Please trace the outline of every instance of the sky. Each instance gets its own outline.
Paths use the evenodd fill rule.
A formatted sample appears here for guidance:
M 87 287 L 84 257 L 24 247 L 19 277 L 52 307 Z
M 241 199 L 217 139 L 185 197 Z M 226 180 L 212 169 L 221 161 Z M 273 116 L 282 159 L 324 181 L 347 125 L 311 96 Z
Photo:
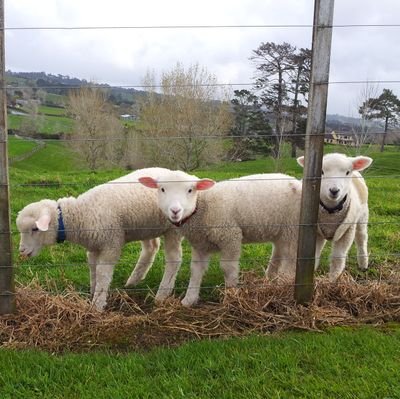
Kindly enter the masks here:
M 15 71 L 43 71 L 113 85 L 140 85 L 147 71 L 153 71 L 156 75 L 173 69 L 178 61 L 186 67 L 196 63 L 207 68 L 209 72 L 217 76 L 219 83 L 254 83 L 255 67 L 249 58 L 262 42 L 289 43 L 297 47 L 311 47 L 311 27 L 297 27 L 264 28 L 174 29 L 106 29 L 40 30 L 6 29 L 6 68 Z M 196 25 L 311 25 L 313 21 L 314 0 L 148 0 L 144 1 L 124 0 L 5 0 L 5 28 L 47 27 L 98 27 Z M 400 27 L 336 27 L 333 31 L 330 71 L 330 82 L 369 81 L 387 81 L 400 80 Z M 400 24 L 400 2 L 396 0 L 335 0 L 334 25 L 353 24 Z M 365 83 L 333 83 L 329 85 L 328 112 L 357 117 L 357 105 L 366 87 Z M 391 89 L 400 97 L 400 83 L 368 84 L 379 94 L 383 88 Z

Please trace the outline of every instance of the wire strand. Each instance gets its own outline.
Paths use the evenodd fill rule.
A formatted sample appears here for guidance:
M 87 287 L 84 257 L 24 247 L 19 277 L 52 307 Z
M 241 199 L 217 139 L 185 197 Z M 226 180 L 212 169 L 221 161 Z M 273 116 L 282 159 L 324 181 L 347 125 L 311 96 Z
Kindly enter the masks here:
M 152 29 L 170 29 L 174 30 L 179 29 L 263 29 L 267 28 L 280 29 L 295 29 L 304 28 L 309 29 L 314 28 L 314 24 L 217 24 L 213 25 L 209 24 L 201 24 L 197 25 L 131 25 L 119 26 L 115 25 L 109 26 L 32 26 L 6 26 L 3 30 L 8 31 L 45 30 L 115 30 Z M 396 28 L 400 27 L 400 24 L 387 23 L 389 24 L 349 24 L 315 25 L 316 28 L 324 28 L 328 29 L 341 28 Z
M 81 263 L 52 263 L 38 264 L 22 262 L 24 263 L 18 263 L 18 268 L 23 267 L 36 268 L 54 268 L 65 267 L 69 268 L 88 267 L 87 261 L 86 259 L 81 261 Z M 400 258 L 400 253 L 395 252 L 393 253 L 384 253 L 364 255 L 351 255 L 351 254 L 340 256 L 335 256 L 335 259 L 346 259 L 357 260 L 361 258 L 378 259 L 387 258 Z M 249 264 L 257 262 L 265 262 L 269 258 L 264 256 L 251 257 L 245 256 L 240 257 L 240 264 Z M 324 255 L 319 257 L 303 257 L 302 260 L 308 260 L 315 259 L 321 261 L 328 261 L 332 257 Z M 117 262 L 118 267 L 128 267 L 132 268 L 133 262 Z M 274 260 L 298 260 L 297 256 L 293 257 L 283 256 L 285 257 L 275 257 Z M 1 265 L 0 269 L 6 269 L 15 268 L 15 265 Z M 162 264 L 166 262 L 165 255 L 160 254 Z M 170 263 L 183 263 L 183 259 L 179 260 L 173 261 L 167 261 Z M 226 261 L 237 261 L 237 259 L 223 259 Z M 260 269 L 264 269 L 265 265 L 260 265 Z M 370 268 L 364 271 L 372 270 Z M 396 265 L 400 268 L 400 264 Z M 102 265 L 100 262 L 98 266 Z M 135 267 L 139 264 L 138 262 Z
M 92 85 L 89 84 L 85 85 L 51 85 L 47 86 L 45 85 L 36 87 L 39 89 L 70 90 L 86 88 L 95 89 L 113 89 L 117 88 L 128 89 L 147 89 L 151 88 L 155 89 L 165 87 L 162 85 L 151 84 L 147 85 L 140 84 L 124 85 L 112 85 L 104 84 Z M 308 82 L 309 81 L 298 82 L 301 84 L 327 85 L 342 84 L 399 84 L 400 80 L 352 80 L 346 81 L 342 80 L 334 81 Z M 257 83 L 245 82 L 243 83 L 224 83 L 190 84 L 170 85 L 169 87 L 179 88 L 180 87 L 184 88 L 189 87 L 213 87 L 236 86 L 256 86 Z M 9 85 L 0 87 L 0 90 L 32 89 L 32 86 L 15 85 Z M 269 82 L 264 83 L 276 86 L 279 83 Z M 282 83 L 282 85 L 286 85 L 288 83 Z
M 235 224 L 233 225 L 226 224 L 220 225 L 214 225 L 210 224 L 204 225 L 190 225 L 190 231 L 201 231 L 211 229 L 225 229 L 251 228 L 258 229 L 267 227 L 278 227 L 293 228 L 319 226 L 336 226 L 338 223 L 334 223 L 316 222 L 318 223 L 302 224 L 282 224 L 278 223 L 258 224 L 242 224 L 239 226 Z M 156 225 L 148 226 L 138 226 L 132 227 L 128 226 L 116 228 L 67 229 L 64 230 L 67 235 L 67 242 L 68 240 L 68 234 L 88 233 L 95 232 L 120 232 L 157 230 L 158 231 L 162 230 L 167 231 L 169 226 L 164 224 L 165 225 L 154 226 Z M 341 225 L 364 225 L 371 226 L 394 225 L 400 225 L 400 219 L 399 221 L 357 222 L 342 222 Z M 0 231 L 0 234 L 22 234 L 17 230 L 9 230 L 7 231 Z M 48 234 L 54 235 L 57 231 L 49 230 L 47 231 L 37 231 L 36 233 L 45 235 Z M 29 230 L 21 232 L 23 233 L 29 234 L 33 231 Z
M 254 288 L 259 287 L 259 288 L 280 287 L 285 287 L 292 288 L 302 286 L 310 286 L 306 283 L 284 282 L 271 282 L 265 281 L 265 282 L 257 285 L 253 284 L 239 283 L 237 287 L 238 289 L 247 287 Z M 130 293 L 139 292 L 157 292 L 160 288 L 154 287 L 148 287 L 146 288 L 112 288 L 108 290 L 108 293 L 132 292 Z M 343 282 L 337 281 L 335 282 L 321 281 L 316 280 L 315 285 L 337 287 L 354 287 L 355 282 Z M 191 287 L 190 288 L 203 290 L 209 290 L 224 289 L 224 283 L 216 285 L 204 285 L 197 287 Z M 391 282 L 381 281 L 374 279 L 365 279 L 361 280 L 357 280 L 356 283 L 361 285 L 365 285 L 375 280 L 378 283 L 384 283 L 390 285 L 399 285 L 399 282 Z M 0 292 L 0 296 L 11 296 L 18 295 L 18 292 L 6 291 L 7 290 Z M 24 293 L 43 293 L 41 289 L 36 290 L 32 289 L 24 289 Z M 81 290 L 74 290 L 75 293 L 82 295 L 90 295 L 89 290 L 85 291 Z M 173 291 L 182 290 L 187 290 L 190 286 L 184 285 L 186 286 L 180 286 L 174 287 Z M 53 294 L 66 293 L 65 289 L 52 291 L 47 291 L 48 294 Z M 165 290 L 162 287 L 161 291 Z
M 42 188 L 47 187 L 87 187 L 94 188 L 100 185 L 129 185 L 142 184 L 137 181 L 126 181 L 120 182 L 116 181 L 100 182 L 56 182 L 42 182 L 38 183 L 34 182 L 16 183 L 0 183 L 0 187 L 8 187 L 12 188 L 19 187 L 38 187 Z M 216 180 L 217 183 L 224 182 L 230 182 L 234 183 L 238 182 L 261 181 L 280 181 L 285 180 L 298 182 L 300 185 L 302 181 L 295 177 L 288 176 L 286 179 L 280 178 L 275 178 L 271 177 L 247 179 L 244 176 L 241 178 L 222 180 Z M 336 178 L 344 179 L 362 179 L 366 180 L 377 179 L 381 180 L 390 179 L 399 179 L 400 175 L 369 175 L 368 174 L 361 176 L 348 176 L 350 177 L 339 176 Z M 319 177 L 318 176 L 312 177 L 303 176 L 301 180 L 311 180 L 311 181 L 324 179 L 323 175 Z M 194 183 L 198 180 L 186 180 L 183 182 L 192 182 Z M 161 183 L 170 183 L 166 180 L 162 180 Z M 180 181 L 175 180 L 172 182 L 176 183 Z M 329 178 L 335 178 L 333 176 Z
M 83 134 L 77 137 L 63 138 L 38 138 L 16 135 L 20 140 L 50 143 L 97 142 L 109 142 L 120 141 L 127 142 L 131 141 L 135 142 L 185 140 L 239 140 L 243 139 L 268 140 L 273 141 L 277 139 L 300 137 L 326 137 L 326 140 L 330 140 L 332 132 L 314 133 L 308 135 L 305 133 L 291 133 L 287 132 L 278 135 L 273 133 L 269 134 L 231 135 L 218 135 L 214 134 L 206 135 L 181 135 L 165 136 L 161 135 L 153 136 L 142 136 L 140 132 L 136 135 L 113 137 L 107 136 L 107 133 L 99 133 L 97 138 L 87 137 Z M 346 144 L 338 144 L 352 148 L 356 148 L 355 138 L 360 137 L 369 138 L 370 136 L 393 135 L 400 135 L 400 131 L 390 131 L 386 132 L 382 131 L 361 132 L 343 131 L 334 131 L 336 135 L 340 135 L 339 140 L 343 140 L 343 136 L 354 140 Z M 4 143 L 9 142 L 9 140 L 1 140 L 0 143 Z M 372 143 L 362 144 L 369 145 Z

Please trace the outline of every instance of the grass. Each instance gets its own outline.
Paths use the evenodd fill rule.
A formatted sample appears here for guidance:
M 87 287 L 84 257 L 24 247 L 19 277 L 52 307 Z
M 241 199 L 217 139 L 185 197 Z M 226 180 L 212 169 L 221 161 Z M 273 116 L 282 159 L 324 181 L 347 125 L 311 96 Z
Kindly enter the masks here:
M 66 112 L 66 109 L 64 108 L 57 107 L 53 107 L 41 105 L 42 106 L 39 106 L 38 112 L 41 114 L 53 115 L 58 116 L 65 116 Z
M 42 114 L 40 113 L 38 117 L 39 119 L 37 131 L 39 133 L 53 134 L 54 133 L 68 133 L 72 131 L 74 124 L 74 120 L 65 116 L 65 110 L 59 108 L 49 107 L 41 107 L 44 113 Z M 24 124 L 29 122 L 29 115 L 16 115 L 8 114 L 8 120 L 7 124 L 9 129 L 17 130 L 21 130 Z
M 81 161 L 64 145 L 64 143 L 48 143 L 46 147 L 28 159 L 14 164 L 10 170 L 12 214 L 13 222 L 19 210 L 29 203 L 46 198 L 55 199 L 66 196 L 76 196 L 94 186 L 127 173 L 122 170 L 102 170 L 95 173 L 84 170 Z M 384 266 L 398 268 L 399 263 L 396 254 L 400 253 L 400 243 L 398 229 L 400 210 L 400 195 L 398 173 L 400 166 L 399 152 L 389 147 L 386 153 L 370 152 L 375 161 L 365 175 L 370 193 L 370 221 L 375 224 L 369 228 L 370 266 L 367 276 L 372 277 L 379 276 Z M 43 283 L 60 290 L 71 284 L 78 290 L 87 292 L 89 288 L 89 275 L 87 270 L 85 250 L 79 246 L 66 243 L 43 249 L 37 257 L 24 261 L 15 257 L 17 281 L 25 283 L 36 277 Z M 225 163 L 209 169 L 195 172 L 200 177 L 209 177 L 219 180 L 255 173 L 271 172 L 275 170 L 275 162 L 270 158 L 252 161 Z M 267 244 L 243 245 L 241 264 L 243 270 L 252 269 L 262 274 L 271 251 L 271 245 Z M 119 263 L 116 268 L 112 285 L 115 288 L 123 286 L 132 269 L 134 260 L 139 256 L 140 243 L 130 243 L 125 246 Z M 138 287 L 138 295 L 146 295 L 147 290 L 156 290 L 162 277 L 164 260 L 161 252 L 145 280 Z M 204 287 L 217 285 L 223 283 L 223 276 L 218 264 L 218 256 L 214 255 L 203 283 Z M 183 266 L 178 274 L 176 294 L 182 294 L 189 278 L 190 248 L 185 243 Z M 282 162 L 284 172 L 301 178 L 302 171 L 294 159 L 286 158 Z M 349 253 L 348 268 L 355 275 L 365 277 L 365 273 L 358 273 L 354 247 Z M 320 273 L 326 273 L 330 248 L 328 244 L 323 253 L 323 259 Z M 10 148 L 16 151 L 18 146 L 24 145 L 22 140 L 10 142 Z M 210 298 L 212 290 L 203 288 L 202 298 Z M 17 254 L 18 235 L 12 240 Z M 21 183 L 40 184 L 44 186 L 20 186 Z M 329 146 L 326 150 L 330 152 L 337 151 L 337 147 Z
M 72 131 L 74 126 L 74 120 L 68 117 L 55 115 L 51 116 L 47 115 L 43 115 L 44 121 L 40 128 L 39 132 L 42 133 L 53 134 L 51 133 L 57 132 L 68 133 Z
M 135 353 L 123 354 L 94 352 L 89 354 L 72 354 L 56 355 L 35 351 L 20 351 L 0 350 L 0 395 L 2 399 L 33 398 L 124 398 L 219 398 L 344 398 L 400 398 L 400 386 L 397 379 L 400 363 L 400 327 L 383 330 L 371 328 L 352 329 L 336 328 L 323 333 L 311 333 L 293 332 L 267 337 L 249 337 L 245 339 L 235 339 L 189 343 L 174 349 L 161 348 L 147 353 Z
M 146 353 L 126 353 L 98 352 L 57 355 L 31 350 L 0 349 L 0 398 L 107 398 L 111 397 L 154 398 L 296 398 L 400 398 L 398 371 L 400 367 L 400 325 L 383 328 L 335 328 L 323 333 L 292 332 L 276 335 L 189 343 L 177 348 L 162 348 Z M 12 220 L 14 231 L 17 212 L 28 203 L 45 198 L 56 199 L 60 197 L 79 194 L 96 185 L 126 173 L 122 170 L 103 170 L 95 173 L 84 170 L 82 164 L 70 150 L 61 143 L 50 143 L 30 158 L 13 164 L 10 169 Z M 399 266 L 398 257 L 389 255 L 400 252 L 400 239 L 398 226 L 400 211 L 400 188 L 399 181 L 400 159 L 398 149 L 389 147 L 385 153 L 370 151 L 375 162 L 365 174 L 370 193 L 371 221 L 388 224 L 373 224 L 369 230 L 369 246 L 372 254 L 370 276 L 378 276 L 382 267 L 395 268 Z M 88 291 L 89 277 L 84 248 L 66 243 L 45 249 L 36 257 L 25 262 L 15 256 L 16 278 L 19 283 L 27 283 L 37 277 L 49 290 L 58 291 L 71 284 L 77 291 Z M 270 159 L 260 159 L 255 161 L 227 163 L 195 173 L 202 177 L 208 176 L 218 180 L 249 174 L 275 171 L 276 164 Z M 271 245 L 244 245 L 241 263 L 242 269 L 255 269 L 262 274 L 271 250 Z M 123 287 L 141 248 L 137 242 L 125 246 L 121 259 L 115 271 L 112 287 Z M 145 280 L 138 288 L 145 290 L 134 294 L 139 296 L 157 288 L 163 272 L 163 257 L 161 252 Z M 184 245 L 184 263 L 177 280 L 177 294 L 183 293 L 189 277 L 190 247 Z M 215 256 L 204 280 L 204 286 L 222 284 L 223 278 Z M 21 154 L 29 150 L 31 144 L 11 137 L 9 148 L 10 154 Z M 294 160 L 285 158 L 280 165 L 286 173 L 300 177 L 302 172 Z M 353 249 L 347 266 L 353 274 L 357 274 Z M 17 251 L 19 237 L 16 233 L 13 237 L 15 255 Z M 201 296 L 208 299 L 212 294 L 203 288 Z M 20 185 L 27 183 L 41 183 L 45 185 L 36 187 Z M 338 149 L 331 146 L 325 149 L 330 152 Z M 326 259 L 321 272 L 326 272 Z M 328 255 L 329 247 L 323 254 Z
M 8 154 L 11 159 L 14 157 L 22 155 L 30 151 L 34 148 L 36 147 L 36 143 L 33 141 L 26 140 L 18 138 L 14 136 L 9 136 L 8 139 Z
M 65 105 L 68 101 L 68 97 L 64 95 L 62 95 L 50 93 L 47 92 L 46 97 L 46 102 L 50 104 L 63 105 Z

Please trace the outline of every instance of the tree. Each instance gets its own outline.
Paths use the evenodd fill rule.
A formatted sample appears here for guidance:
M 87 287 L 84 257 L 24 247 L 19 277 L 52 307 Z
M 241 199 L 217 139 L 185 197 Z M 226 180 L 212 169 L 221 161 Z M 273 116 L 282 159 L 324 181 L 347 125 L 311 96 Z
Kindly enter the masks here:
M 27 104 L 25 105 L 25 109 L 28 111 L 27 116 L 24 117 L 20 128 L 24 134 L 29 136 L 33 136 L 38 133 L 41 129 L 44 123 L 44 116 L 39 114 L 38 102 L 35 100 L 28 100 Z
M 253 55 L 251 59 L 255 63 L 257 71 L 255 89 L 260 91 L 260 97 L 263 103 L 273 114 L 275 118 L 275 131 L 274 133 L 276 138 L 274 147 L 275 157 L 278 157 L 280 150 L 280 144 L 285 128 L 284 124 L 285 112 L 285 105 L 287 105 L 289 97 L 287 84 L 289 76 L 289 72 L 293 70 L 292 58 L 296 48 L 288 43 L 278 45 L 272 42 L 262 43 L 256 50 L 253 50 Z
M 300 118 L 305 119 L 307 112 L 308 97 L 311 74 L 311 59 L 312 53 L 310 49 L 301 48 L 299 51 L 294 53 L 291 58 L 293 69 L 288 71 L 291 78 L 288 90 L 293 96 L 291 109 L 292 119 L 292 125 L 291 136 L 289 140 L 291 143 L 291 157 L 296 159 L 296 151 L 297 147 L 304 148 L 305 138 L 298 130 L 299 122 L 301 126 Z M 304 103 L 302 103 L 301 98 L 303 99 Z
M 293 46 L 287 43 L 279 44 L 270 42 L 263 43 L 254 51 L 251 59 L 255 63 L 257 71 L 255 87 L 255 90 L 260 92 L 260 97 L 262 102 L 273 115 L 275 119 L 275 144 L 274 149 L 275 157 L 278 158 L 281 151 L 280 147 L 285 133 L 292 134 L 289 140 L 292 144 L 292 156 L 296 157 L 296 147 L 303 147 L 304 139 L 299 136 L 296 130 L 298 123 L 298 119 L 306 115 L 311 67 L 311 50 L 302 48 L 298 50 Z
M 397 97 L 391 90 L 387 89 L 383 89 L 382 93 L 379 97 L 375 98 L 370 98 L 362 103 L 359 109 L 359 114 L 365 113 L 367 119 L 384 119 L 384 132 L 382 136 L 380 151 L 383 153 L 387 135 L 389 128 L 397 125 L 399 121 L 400 115 L 400 101 Z
M 68 98 L 67 112 L 75 121 L 73 133 L 71 135 L 71 145 L 85 160 L 91 170 L 94 170 L 101 166 L 109 164 L 119 164 L 123 157 L 124 151 L 124 142 L 121 140 L 122 136 L 122 125 L 117 117 L 113 115 L 107 100 L 105 92 L 99 89 L 85 87 L 75 91 L 70 92 Z
M 360 155 L 362 152 L 365 156 L 365 144 L 371 144 L 373 136 L 371 133 L 371 128 L 372 124 L 369 117 L 370 107 L 371 103 L 371 99 L 377 97 L 378 93 L 378 87 L 367 82 L 361 89 L 356 99 L 356 108 L 359 114 L 358 123 L 352 124 L 351 128 L 353 140 L 352 146 L 355 148 L 357 154 Z
M 224 150 L 223 142 L 217 138 L 223 138 L 231 129 L 232 117 L 226 95 L 219 92 L 216 77 L 197 64 L 193 65 L 186 69 L 179 62 L 175 68 L 168 72 L 164 72 L 161 77 L 161 84 L 157 85 L 154 75 L 148 73 L 143 83 L 151 89 L 139 101 L 139 117 L 141 126 L 142 144 L 147 163 L 162 165 L 168 167 L 178 168 L 189 171 L 209 163 L 219 160 Z M 154 91 L 159 85 L 161 93 Z
M 235 97 L 231 100 L 233 106 L 234 122 L 231 132 L 233 136 L 233 147 L 230 156 L 234 159 L 246 159 L 258 154 L 267 155 L 271 153 L 272 137 L 272 130 L 266 115 L 261 106 L 258 97 L 247 90 L 234 90 Z

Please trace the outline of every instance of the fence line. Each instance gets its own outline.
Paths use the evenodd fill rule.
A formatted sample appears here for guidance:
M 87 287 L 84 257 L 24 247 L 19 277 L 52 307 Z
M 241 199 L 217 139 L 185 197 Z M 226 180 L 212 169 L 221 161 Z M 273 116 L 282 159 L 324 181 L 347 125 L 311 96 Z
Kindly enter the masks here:
M 237 289 L 249 287 L 256 288 L 283 287 L 292 288 L 307 285 L 293 282 L 265 282 L 260 284 L 254 284 L 238 283 Z M 116 293 L 125 292 L 129 293 L 136 292 L 145 292 L 154 294 L 158 291 L 169 290 L 169 288 L 160 288 L 156 286 L 155 287 L 137 288 L 109 288 L 107 292 L 109 293 L 118 292 Z M 318 285 L 338 287 L 349 287 L 354 288 L 354 282 L 343 282 L 339 281 L 335 282 L 321 281 L 317 281 Z M 191 288 L 198 288 L 202 290 L 214 290 L 224 288 L 224 284 L 223 283 L 216 285 L 207 285 L 198 287 L 189 287 Z M 50 291 L 45 292 L 52 295 L 68 292 L 68 289 L 63 289 L 59 290 L 58 289 Z M 89 290 L 84 291 L 74 289 L 74 293 L 86 296 L 91 296 Z M 3 291 L 0 296 L 17 296 L 19 292 Z M 358 284 L 366 284 L 375 280 L 365 279 L 356 279 Z M 41 289 L 26 289 L 25 287 L 24 292 L 33 293 L 41 293 Z M 185 285 L 183 286 L 175 286 L 173 290 L 187 290 L 189 286 Z M 398 282 L 394 283 L 387 283 L 393 286 L 393 284 L 398 285 Z
M 242 139 L 274 140 L 284 138 L 305 137 L 305 133 L 289 133 L 277 134 L 273 133 L 245 135 L 217 135 L 213 134 L 207 135 L 179 136 L 161 136 L 147 137 L 130 135 L 131 137 L 124 136 L 110 137 L 105 134 L 107 133 L 101 133 L 95 138 L 91 138 L 85 137 L 85 134 L 75 135 L 79 138 L 36 138 L 35 140 L 43 142 L 94 142 L 105 141 L 109 142 L 116 141 L 164 141 L 186 139 L 213 139 L 217 140 Z M 394 134 L 399 134 L 400 132 L 391 130 L 386 132 L 378 131 L 367 132 L 347 131 L 338 131 L 334 130 L 335 134 L 344 135 L 352 137 L 363 136 L 376 136 Z M 329 132 L 311 134 L 312 137 L 324 137 L 332 133 L 330 132 Z M 355 148 L 355 146 L 350 144 L 337 144 L 343 146 L 346 148 Z M 32 139 L 30 136 L 17 136 L 22 140 L 27 140 Z M 372 143 L 365 143 L 361 145 L 369 145 Z M 63 134 L 72 134 L 70 133 L 60 132 Z M 5 143 L 4 139 L 1 143 Z M 331 145 L 335 143 L 327 143 Z M 355 125 L 356 127 L 360 125 Z M 138 132 L 140 135 L 140 130 Z
M 59 182 L 47 183 L 0 183 L 0 187 L 8 186 L 9 187 L 38 187 L 42 188 L 47 187 L 74 187 L 88 186 L 92 188 L 96 187 L 97 185 L 121 185 L 126 184 L 130 185 L 135 184 L 142 184 L 137 181 L 123 182 L 109 181 L 104 183 L 86 182 L 67 182 L 63 183 Z M 355 177 L 347 176 L 339 176 L 336 178 L 345 179 L 356 179 L 361 178 L 365 180 L 374 179 L 384 180 L 387 179 L 399 179 L 400 175 L 365 175 L 360 177 L 354 176 Z M 243 178 L 238 179 L 216 180 L 216 182 L 236 182 L 259 181 L 266 181 L 283 180 L 283 179 L 266 178 L 250 179 L 246 179 L 244 175 Z M 302 182 L 295 177 L 291 177 L 284 180 L 290 181 L 296 181 L 300 183 Z M 195 183 L 196 181 L 185 180 L 185 182 L 191 182 Z M 164 180 L 159 183 L 170 183 Z M 316 179 L 323 179 L 322 176 Z M 334 176 L 329 178 L 335 178 Z M 305 178 L 301 179 L 305 181 Z M 180 182 L 175 180 L 174 182 Z M 96 186 L 93 186 L 94 183 Z
M 164 86 L 159 84 L 155 85 L 151 84 L 147 85 L 139 84 L 129 85 L 125 85 L 91 84 L 86 85 L 64 85 L 56 86 L 58 85 L 40 86 L 34 88 L 39 89 L 46 89 L 63 90 L 88 88 L 93 89 L 100 89 L 104 90 L 116 88 L 130 89 L 163 88 Z M 326 81 L 318 83 L 317 85 L 328 84 L 326 85 L 345 84 L 399 84 L 400 80 L 351 80 L 349 81 Z M 255 86 L 255 83 L 246 82 L 248 83 L 215 83 L 195 84 L 191 84 L 169 85 L 168 87 L 178 88 L 181 87 L 214 87 L 237 86 Z M 6 86 L 0 87 L 0 89 L 12 90 L 17 89 L 32 89 L 32 86 L 8 85 Z M 279 86 L 279 84 L 272 81 L 267 83 L 275 86 Z M 308 81 L 299 81 L 300 84 L 308 84 Z M 283 83 L 280 85 L 285 85 L 288 83 Z
M 396 28 L 400 27 L 400 24 L 394 24 L 329 24 L 325 25 L 299 24 L 237 24 L 225 25 L 221 24 L 211 25 L 204 24 L 196 25 L 131 25 L 119 26 L 115 25 L 111 26 L 34 26 L 8 26 L 3 29 L 6 31 L 47 30 L 119 30 L 154 29 L 225 29 L 261 29 L 268 28 L 291 29 L 305 28 L 310 29 L 314 27 L 321 29 L 342 28 Z
M 82 259 L 81 263 L 53 263 L 42 264 L 28 263 L 20 264 L 20 266 L 34 267 L 43 268 L 64 267 L 73 268 L 78 267 L 87 266 L 87 259 Z M 390 252 L 384 253 L 373 254 L 367 255 L 351 255 L 335 256 L 335 259 L 349 259 L 356 260 L 360 258 L 379 259 L 384 257 L 391 258 L 400 258 L 400 252 L 388 253 Z M 266 260 L 265 256 L 260 256 L 254 257 L 246 257 L 240 260 L 241 264 L 253 263 L 260 260 L 264 261 Z M 120 261 L 116 263 L 120 266 L 124 267 L 128 266 L 132 267 L 135 262 L 130 262 L 126 261 L 120 262 Z M 317 259 L 321 261 L 326 261 L 330 259 L 330 256 L 324 255 L 319 257 L 305 258 L 306 259 Z M 276 257 L 273 259 L 280 260 L 296 260 L 298 257 Z M 165 257 L 163 254 L 159 254 L 160 260 L 165 262 Z M 0 269 L 14 267 L 11 265 L 2 265 Z M 224 260 L 229 261 L 235 261 L 238 259 L 228 259 L 224 258 Z M 259 244 L 264 245 L 268 243 L 261 243 Z M 179 262 L 183 260 L 178 260 L 174 262 Z M 203 263 L 200 260 L 199 263 Z M 97 264 L 101 266 L 101 263 Z M 398 266 L 400 269 L 400 263 Z M 363 271 L 368 271 L 368 269 Z M 33 259 L 32 257 L 29 259 Z
M 3 31 L 50 30 L 77 30 L 142 29 L 221 29 L 244 28 L 339 28 L 373 28 L 400 27 L 400 24 L 356 24 L 302 25 L 297 25 L 164 25 L 142 26 L 66 26 L 9 27 L 5 27 Z M 319 82 L 318 85 L 347 84 L 373 84 L 400 83 L 400 80 L 380 80 L 376 81 L 335 81 Z M 208 139 L 215 138 L 221 139 L 232 138 L 248 138 L 263 139 L 267 138 L 304 136 L 304 134 L 287 135 L 249 136 L 203 136 Z M 4 184 L 0 186 L 20 186 L 24 187 L 31 186 L 41 186 L 39 187 L 82 185 L 86 183 L 25 183 L 21 184 Z M 90 87 L 98 89 L 125 88 L 161 88 L 162 85 L 102 86 L 87 85 L 83 87 Z M 187 85 L 179 85 L 184 87 L 203 86 L 254 86 L 254 83 L 221 83 L 223 84 Z M 127 138 L 118 139 L 105 137 L 97 139 L 76 139 L 68 140 L 62 139 L 57 141 L 106 141 L 127 140 Z M 37 89 L 58 89 L 69 90 L 82 88 L 82 86 L 44 86 Z M 259 285 L 263 287 L 274 286 L 296 287 L 309 285 L 297 283 L 285 284 L 274 283 Z M 68 233 L 88 231 L 120 231 L 120 229 L 90 229 L 64 230 Z M 192 229 L 227 228 L 232 228 L 237 226 L 211 226 L 197 226 Z M 398 225 L 400 222 L 368 222 L 367 225 Z M 304 224 L 267 224 L 269 225 L 290 227 L 311 226 Z M 399 253 L 370 255 L 370 259 L 384 256 L 400 257 Z M 149 288 L 127 288 L 125 292 L 144 291 L 148 292 Z M 391 176 L 367 176 L 363 178 L 399 178 L 399 175 Z M 3 86 L 2 90 L 9 89 L 23 89 L 25 86 Z M 3 291 L 0 296 L 12 296 L 19 294 L 9 291 Z M 123 228 L 123 230 L 135 230 L 157 228 L 153 226 L 140 228 Z M 326 283 L 326 284 L 352 286 L 352 284 L 347 282 Z M 214 289 L 222 287 L 218 285 L 214 286 L 202 286 L 197 288 L 206 289 Z M 368 132 L 368 135 L 382 135 L 392 132 Z M 17 234 L 20 232 L 13 230 L 0 232 L 0 234 Z M 106 184 L 130 184 L 138 182 L 107 182 Z M 67 266 L 72 264 L 55 263 L 50 266 Z M 262 224 L 241 226 L 259 228 Z M 246 258 L 246 261 L 255 261 L 261 259 L 261 258 Z M 296 259 L 314 259 L 315 257 L 298 257 Z M 185 137 L 164 138 L 168 140 L 181 139 Z M 147 140 L 160 140 L 160 138 L 142 138 Z M 187 289 L 188 285 L 183 287 L 175 287 L 175 289 Z M 74 290 L 82 295 L 88 292 Z M 309 136 L 321 136 L 326 134 L 312 134 Z M 5 265 L 0 268 L 11 268 L 11 265 Z M 257 179 L 261 180 L 282 180 L 280 179 Z M 358 256 L 347 256 L 352 259 Z M 50 138 L 42 141 L 52 141 Z M 245 181 L 249 179 L 241 179 L 238 181 Z M 239 284 L 243 288 L 246 284 Z M 352 135 L 351 131 L 345 134 Z M 327 225 L 336 223 L 323 223 Z M 310 225 L 318 225 L 317 222 Z M 295 258 L 280 258 L 284 259 L 293 259 Z M 29 85 L 24 88 L 31 88 Z M 134 138 L 139 141 L 141 138 Z M 109 290 L 118 292 L 119 290 Z
M 76 229 L 64 229 L 66 234 L 70 233 L 103 232 L 135 231 L 148 230 L 159 230 L 165 228 L 165 225 L 149 225 L 151 226 L 139 227 L 133 227 L 109 228 Z M 296 228 L 302 226 L 316 226 L 320 225 L 327 226 L 336 226 L 338 223 L 320 223 L 318 222 L 313 224 L 303 224 L 299 223 L 287 224 L 272 223 L 264 224 L 248 224 L 239 226 L 242 228 L 255 228 L 255 229 L 267 226 L 276 227 Z M 190 231 L 201 231 L 207 229 L 238 229 L 237 225 L 209 225 L 202 225 L 190 226 Z M 400 220 L 398 221 L 387 221 L 383 222 L 379 221 L 375 222 L 342 222 L 341 225 L 366 225 L 371 226 L 394 225 L 400 225 Z M 31 233 L 31 230 L 21 232 L 12 229 L 5 231 L 0 231 L 0 234 L 8 234 Z M 39 234 L 54 234 L 54 231 L 40 231 Z

